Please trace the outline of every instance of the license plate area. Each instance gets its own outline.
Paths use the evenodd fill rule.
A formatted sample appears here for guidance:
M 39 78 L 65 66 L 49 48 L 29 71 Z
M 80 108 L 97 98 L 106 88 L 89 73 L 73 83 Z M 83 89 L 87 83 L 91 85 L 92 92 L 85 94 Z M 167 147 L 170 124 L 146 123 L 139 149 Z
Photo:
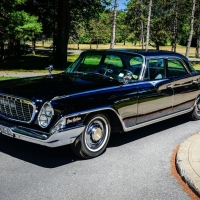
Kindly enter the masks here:
M 4 135 L 11 137 L 13 137 L 13 133 L 11 129 L 2 125 L 0 125 L 0 133 L 2 133 Z

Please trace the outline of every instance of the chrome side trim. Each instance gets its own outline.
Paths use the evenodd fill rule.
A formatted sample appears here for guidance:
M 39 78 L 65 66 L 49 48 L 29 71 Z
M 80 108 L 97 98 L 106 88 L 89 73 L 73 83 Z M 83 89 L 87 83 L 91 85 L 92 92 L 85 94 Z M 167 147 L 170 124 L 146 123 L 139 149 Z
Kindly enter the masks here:
M 121 117 L 117 112 L 117 111 L 110 107 L 103 107 L 95 109 L 88 110 L 86 111 L 78 112 L 68 115 L 62 117 L 66 118 L 73 117 L 82 115 L 87 114 L 88 114 L 101 111 L 111 110 L 116 114 L 120 121 L 123 128 L 124 132 L 127 132 L 136 129 L 152 124 L 169 119 L 180 115 L 185 114 L 193 110 L 196 104 L 196 100 L 195 103 L 191 108 L 180 112 L 174 113 L 170 115 L 156 119 L 146 122 L 127 128 L 124 123 Z
M 19 126 L 15 126 L 8 124 L 10 123 L 0 121 L 0 130 L 2 134 L 11 137 L 33 143 L 49 147 L 56 147 L 65 145 L 73 143 L 78 136 L 82 133 L 85 128 L 85 126 L 75 127 L 71 129 L 62 130 L 50 135 L 47 133 L 42 134 L 42 133 L 38 134 L 38 131 L 31 129 Z M 125 132 L 129 131 L 148 125 L 167 119 L 183 114 L 190 112 L 193 108 L 177 113 L 164 117 L 154 120 L 147 122 L 128 128 L 125 127 L 123 122 L 118 114 L 114 109 L 107 107 L 106 110 L 111 110 L 115 112 L 119 118 L 122 124 L 123 128 Z M 99 111 L 105 110 L 105 108 L 100 108 L 98 109 L 81 112 L 83 114 Z M 71 116 L 80 115 L 80 113 L 74 113 L 74 114 L 69 116 Z M 195 104 L 196 106 L 196 101 Z
M 191 108 L 187 110 L 176 113 L 163 117 L 156 119 L 146 122 L 139 124 L 129 128 L 125 128 L 125 132 L 126 132 L 136 129 L 152 124 L 162 121 L 175 117 L 181 115 L 188 113 L 193 110 L 194 107 Z

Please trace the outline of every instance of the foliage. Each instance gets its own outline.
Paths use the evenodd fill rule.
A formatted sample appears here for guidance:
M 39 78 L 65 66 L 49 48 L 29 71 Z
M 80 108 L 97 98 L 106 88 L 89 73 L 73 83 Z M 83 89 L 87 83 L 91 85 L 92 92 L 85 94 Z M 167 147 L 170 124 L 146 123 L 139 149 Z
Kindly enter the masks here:
M 0 25 L 0 38 L 13 41 L 16 39 L 20 39 L 31 38 L 35 35 L 41 32 L 42 32 L 42 24 L 38 22 L 38 18 L 39 17 L 30 15 L 26 12 L 25 11 L 20 9 L 20 5 L 21 6 L 27 1 L 23 0 L 12 0 L 6 1 L 8 0 L 3 0 L 0 4 L 0 19 L 2 23 Z
M 125 42 L 128 37 L 130 34 L 130 28 L 129 24 L 126 23 L 126 21 L 127 13 L 123 11 L 118 11 L 117 16 L 117 41 L 119 41 L 119 42 L 123 40 L 124 42 L 124 46 L 125 44 Z
M 113 10 L 109 6 L 114 0 L 25 0 L 0 0 L 0 52 L 2 56 L 5 52 L 11 55 L 16 55 L 16 53 L 12 53 L 13 49 L 20 49 L 20 42 L 34 39 L 38 40 L 50 38 L 53 42 L 54 56 L 56 51 L 61 57 L 56 57 L 66 63 L 66 59 L 68 38 L 71 43 L 110 43 L 111 35 Z M 150 27 L 150 44 L 155 48 L 159 49 L 161 45 L 166 45 L 169 41 L 173 46 L 179 43 L 186 45 L 190 30 L 190 24 L 192 4 L 192 0 L 153 0 Z M 137 41 L 141 41 L 142 45 L 147 31 L 147 24 L 149 0 L 127 0 L 127 10 L 117 10 L 116 42 Z M 194 22 L 194 37 L 198 38 L 200 46 L 200 1 L 196 1 L 196 8 Z M 60 16 L 62 11 L 65 11 L 65 15 Z M 61 2 L 67 3 L 63 8 Z M 65 27 L 65 33 L 61 28 Z M 4 52 L 5 47 L 9 48 Z M 199 47 L 197 47 L 197 56 L 198 52 Z
M 8 17 L 10 18 L 10 22 L 6 28 L 7 33 L 10 35 L 14 35 L 16 39 L 31 39 L 35 37 L 35 35 L 42 32 L 42 24 L 37 22 L 38 18 L 39 17 L 29 15 L 29 14 L 23 11 L 17 11 L 9 14 Z

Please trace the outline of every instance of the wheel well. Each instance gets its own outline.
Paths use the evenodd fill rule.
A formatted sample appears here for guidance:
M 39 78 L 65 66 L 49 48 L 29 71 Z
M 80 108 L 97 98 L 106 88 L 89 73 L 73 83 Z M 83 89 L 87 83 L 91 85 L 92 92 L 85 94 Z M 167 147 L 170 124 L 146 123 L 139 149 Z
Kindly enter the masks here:
M 123 132 L 123 129 L 122 124 L 120 120 L 114 111 L 110 110 L 104 110 L 102 111 L 94 112 L 87 115 L 87 116 L 85 120 L 90 116 L 96 114 L 105 114 L 109 119 L 111 127 L 111 130 L 112 134 L 114 132 Z

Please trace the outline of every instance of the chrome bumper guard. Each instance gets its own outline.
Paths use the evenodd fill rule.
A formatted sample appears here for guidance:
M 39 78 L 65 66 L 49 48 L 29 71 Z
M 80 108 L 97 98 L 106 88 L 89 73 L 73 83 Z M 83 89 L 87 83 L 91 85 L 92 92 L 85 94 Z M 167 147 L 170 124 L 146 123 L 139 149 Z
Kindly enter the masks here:
M 85 127 L 86 126 L 77 127 L 70 129 L 62 130 L 62 131 L 51 134 L 45 132 L 41 132 L 36 130 L 25 127 L 14 125 L 8 122 L 7 122 L 0 120 L 0 134 L 1 134 L 14 138 L 22 140 L 41 145 L 49 147 L 55 147 L 62 146 L 73 143 L 77 137 L 81 134 Z

